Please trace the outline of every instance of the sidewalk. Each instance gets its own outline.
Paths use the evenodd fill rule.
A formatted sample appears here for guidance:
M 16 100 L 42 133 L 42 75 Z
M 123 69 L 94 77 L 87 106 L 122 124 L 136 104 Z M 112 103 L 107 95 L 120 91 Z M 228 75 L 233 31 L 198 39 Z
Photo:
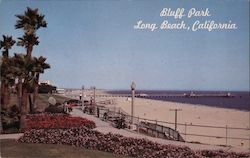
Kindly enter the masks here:
M 3 139 L 18 139 L 24 134 L 22 133 L 18 133 L 14 134 L 1 134 L 0 136 L 0 140 Z

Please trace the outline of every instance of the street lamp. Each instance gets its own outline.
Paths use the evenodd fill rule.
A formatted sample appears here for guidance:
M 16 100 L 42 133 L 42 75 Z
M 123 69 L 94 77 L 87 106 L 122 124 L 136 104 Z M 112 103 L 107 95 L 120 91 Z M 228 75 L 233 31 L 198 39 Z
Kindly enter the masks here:
M 94 106 L 96 102 L 96 87 L 94 85 L 93 89 L 94 93 Z
M 84 108 L 84 85 L 82 85 L 82 94 L 81 92 L 82 96 L 81 99 L 82 107 L 82 111 Z
M 132 97 L 131 106 L 131 122 L 133 125 L 134 111 L 134 102 L 135 92 L 136 84 L 133 82 L 132 81 L 131 88 Z

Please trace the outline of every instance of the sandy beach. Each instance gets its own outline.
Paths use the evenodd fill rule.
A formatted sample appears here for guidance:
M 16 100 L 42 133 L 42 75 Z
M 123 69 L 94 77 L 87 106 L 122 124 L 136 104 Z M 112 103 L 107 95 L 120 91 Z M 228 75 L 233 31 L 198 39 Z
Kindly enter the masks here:
M 134 110 L 135 116 L 148 119 L 157 120 L 158 123 L 172 128 L 174 129 L 174 124 L 168 124 L 160 122 L 161 121 L 171 122 L 174 123 L 175 119 L 175 112 L 169 109 L 181 109 L 181 111 L 178 111 L 178 123 L 187 124 L 186 129 L 184 125 L 178 125 L 177 130 L 181 133 L 195 134 L 215 136 L 222 137 L 226 137 L 226 132 L 227 132 L 227 137 L 245 138 L 249 138 L 249 130 L 229 129 L 230 127 L 245 128 L 249 128 L 249 112 L 242 111 L 222 108 L 217 108 L 199 105 L 195 105 L 163 101 L 144 99 L 140 98 L 136 98 Z M 215 138 L 209 137 L 191 136 L 187 135 L 182 137 L 187 141 L 192 142 L 198 142 L 207 144 L 226 145 L 238 146 L 239 147 L 248 148 L 249 143 L 247 140 L 233 139 L 228 139 L 226 143 L 226 138 Z M 111 98 L 115 100 L 115 104 L 108 106 L 115 107 L 120 107 L 129 114 L 131 113 L 131 103 L 129 99 L 121 97 L 117 98 Z M 225 127 L 225 128 L 208 128 L 192 126 L 187 125 L 199 125 L 212 126 Z M 106 98 L 97 98 L 101 100 Z M 228 127 L 227 131 L 226 131 L 226 126 Z

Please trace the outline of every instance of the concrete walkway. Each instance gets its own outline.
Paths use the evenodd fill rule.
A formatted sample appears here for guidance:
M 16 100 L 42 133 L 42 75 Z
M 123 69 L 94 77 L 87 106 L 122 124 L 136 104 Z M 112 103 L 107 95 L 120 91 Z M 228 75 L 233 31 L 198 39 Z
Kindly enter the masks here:
M 0 140 L 3 139 L 18 139 L 24 134 L 22 133 L 18 133 L 14 134 L 1 134 L 0 136 Z
M 228 151 L 243 152 L 249 152 L 249 150 L 241 148 L 233 147 L 224 147 L 212 145 L 198 144 L 181 142 L 162 139 L 148 136 L 140 134 L 134 131 L 131 131 L 127 129 L 118 129 L 113 127 L 110 123 L 102 121 L 102 120 L 92 115 L 90 115 L 83 113 L 80 109 L 74 108 L 72 112 L 70 114 L 73 116 L 83 117 L 93 121 L 96 123 L 96 127 L 94 130 L 98 131 L 105 134 L 109 133 L 118 134 L 125 136 L 125 137 L 142 138 L 155 142 L 162 144 L 166 144 L 166 145 L 170 144 L 180 146 L 187 146 L 194 150 L 206 150 L 204 149 L 213 150 L 218 150 L 220 149 Z

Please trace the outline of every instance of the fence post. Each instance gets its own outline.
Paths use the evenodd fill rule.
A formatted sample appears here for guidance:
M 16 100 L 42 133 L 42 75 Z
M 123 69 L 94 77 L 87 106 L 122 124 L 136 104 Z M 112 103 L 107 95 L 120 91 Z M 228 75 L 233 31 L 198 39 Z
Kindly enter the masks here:
M 155 120 L 156 124 L 155 125 L 156 137 L 158 137 L 157 124 L 157 119 Z
M 99 118 L 100 113 L 99 108 L 98 106 L 97 108 L 97 117 Z
M 228 131 L 228 126 L 226 124 L 226 145 L 227 147 L 227 143 Z
M 185 143 L 186 141 L 186 136 L 187 132 L 186 134 L 187 128 L 187 123 L 185 121 Z
M 119 108 L 119 116 L 121 116 L 120 107 Z
M 148 135 L 148 131 L 149 127 L 147 123 L 147 120 L 145 118 L 146 130 L 147 128 L 147 133 Z
M 137 132 L 139 133 L 140 124 L 139 126 L 140 123 L 139 120 L 139 116 L 138 115 L 138 119 L 137 128 Z

